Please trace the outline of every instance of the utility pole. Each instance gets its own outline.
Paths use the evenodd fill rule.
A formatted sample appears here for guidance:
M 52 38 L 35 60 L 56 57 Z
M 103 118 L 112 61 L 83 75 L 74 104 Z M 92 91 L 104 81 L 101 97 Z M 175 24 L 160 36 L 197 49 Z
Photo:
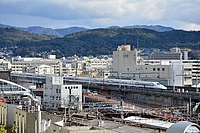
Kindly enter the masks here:
M 190 112 L 189 110 L 190 114 L 190 120 L 191 118 L 191 96 L 190 98 L 189 108 Z
M 175 93 L 175 80 L 174 69 L 173 72 L 173 90 Z
M 196 93 L 198 93 L 198 75 L 196 75 Z
M 103 75 L 102 74 L 103 78 L 103 82 L 102 89 L 103 91 L 104 83 L 104 71 L 102 71 Z

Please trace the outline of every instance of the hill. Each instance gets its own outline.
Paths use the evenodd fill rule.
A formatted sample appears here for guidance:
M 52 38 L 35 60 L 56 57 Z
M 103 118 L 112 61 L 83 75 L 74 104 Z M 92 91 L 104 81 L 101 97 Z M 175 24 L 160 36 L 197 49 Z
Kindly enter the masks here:
M 36 34 L 32 34 L 28 32 L 19 30 L 11 27 L 9 28 L 0 28 L 0 47 L 8 47 L 25 44 L 29 44 L 42 41 L 43 40 L 49 40 L 54 39 L 57 37 L 55 36 L 51 36 Z
M 25 28 L 21 27 L 15 27 L 7 25 L 0 24 L 0 28 L 1 27 L 7 28 L 5 27 L 12 28 L 10 27 L 16 28 L 21 30 L 30 32 L 31 33 L 41 34 L 48 35 L 54 35 L 59 37 L 63 37 L 63 36 L 78 32 L 87 30 L 91 30 L 83 27 L 71 27 L 58 29 L 46 28 L 39 26 L 34 26 Z M 167 27 L 159 25 L 149 25 L 151 26 L 145 25 L 135 25 L 131 26 L 126 26 L 122 27 L 116 26 L 111 26 L 107 28 L 136 28 L 149 29 L 154 30 L 160 32 L 162 32 L 174 30 L 175 29 L 171 27 Z
M 34 51 L 35 53 L 39 53 L 45 51 L 58 51 L 61 56 L 70 56 L 74 54 L 81 56 L 86 55 L 108 54 L 112 54 L 113 51 L 120 45 L 125 44 L 123 43 L 129 44 L 133 47 L 144 48 L 157 48 L 165 50 L 168 50 L 173 47 L 187 48 L 194 49 L 198 50 L 200 46 L 200 31 L 190 31 L 176 30 L 164 32 L 158 32 L 153 30 L 137 28 L 104 28 L 100 29 L 95 29 L 78 32 L 71 34 L 64 36 L 66 37 L 58 38 L 44 39 L 41 41 L 33 41 L 28 43 L 24 43 L 23 41 L 17 43 L 13 43 L 18 45 L 19 49 L 14 54 L 19 55 L 25 56 L 29 52 Z M 11 38 L 15 41 L 16 35 L 12 35 L 10 39 L 8 37 L 7 40 L 8 42 Z M 12 34 L 16 34 L 20 31 L 15 31 L 17 32 Z M 34 36 L 36 34 L 30 34 Z
M 200 32 L 194 31 L 188 31 L 176 30 L 165 32 L 157 32 L 152 30 L 144 29 L 140 29 L 134 28 L 130 29 L 124 28 L 115 28 L 113 29 L 96 29 L 84 31 L 79 32 L 68 35 L 62 38 L 57 38 L 52 40 L 39 42 L 40 43 L 34 43 L 34 46 L 36 46 L 40 52 L 44 50 L 59 50 L 63 55 L 67 56 L 75 54 L 80 56 L 81 55 L 85 55 L 108 54 L 112 54 L 113 50 L 116 50 L 117 46 L 124 44 L 124 40 L 126 40 L 126 44 L 130 44 L 133 47 L 137 47 L 142 48 L 140 47 L 153 48 L 158 48 L 166 50 L 168 50 L 173 47 L 188 48 L 195 49 L 199 49 L 200 41 Z M 138 40 L 138 45 L 137 43 Z
M 30 33 L 40 34 L 47 35 L 54 35 L 60 37 L 62 37 L 62 35 L 53 29 L 49 28 L 45 28 L 38 26 L 32 26 L 34 27 L 22 28 L 18 28 L 21 30 L 26 31 Z
M 149 25 L 151 26 L 143 25 L 135 25 L 133 26 L 125 26 L 122 28 L 141 28 L 153 30 L 160 32 L 170 31 L 175 30 L 175 29 L 171 27 L 167 27 L 159 25 Z
M 23 28 L 19 28 L 22 30 L 27 31 L 31 33 L 41 34 L 48 35 L 54 35 L 60 37 L 62 37 L 69 34 L 81 31 L 87 30 L 86 28 L 80 27 L 68 27 L 70 28 L 57 29 L 47 28 L 35 26 L 33 27 Z
M 1 24 L 0 25 L 0 29 L 1 27 L 4 28 L 12 28 L 19 29 L 23 31 L 26 31 L 30 33 L 40 34 L 47 35 L 52 35 L 60 37 L 62 37 L 69 34 L 81 31 L 89 30 L 89 29 L 82 27 L 73 27 L 58 29 L 46 28 L 39 26 L 34 26 L 25 28 L 23 27 L 17 27 Z

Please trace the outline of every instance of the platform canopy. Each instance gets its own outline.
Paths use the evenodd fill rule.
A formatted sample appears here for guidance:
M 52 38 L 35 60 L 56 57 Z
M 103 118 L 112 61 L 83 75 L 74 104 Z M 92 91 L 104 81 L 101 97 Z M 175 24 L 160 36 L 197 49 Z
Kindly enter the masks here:
M 199 133 L 200 131 L 200 126 L 194 123 L 186 121 L 182 121 L 178 122 L 172 125 L 167 129 L 166 133 Z
M 10 81 L 2 79 L 0 79 L 0 94 L 5 94 L 3 95 L 10 94 L 18 94 L 16 93 L 20 94 L 17 92 L 28 92 L 29 94 L 30 90 L 22 86 Z

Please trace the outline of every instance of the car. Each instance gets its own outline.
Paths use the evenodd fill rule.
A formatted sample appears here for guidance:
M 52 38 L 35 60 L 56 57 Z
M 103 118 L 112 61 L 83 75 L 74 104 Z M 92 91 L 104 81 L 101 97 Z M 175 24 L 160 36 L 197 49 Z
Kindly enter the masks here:
M 93 95 L 98 95 L 98 92 L 97 91 L 93 91 Z

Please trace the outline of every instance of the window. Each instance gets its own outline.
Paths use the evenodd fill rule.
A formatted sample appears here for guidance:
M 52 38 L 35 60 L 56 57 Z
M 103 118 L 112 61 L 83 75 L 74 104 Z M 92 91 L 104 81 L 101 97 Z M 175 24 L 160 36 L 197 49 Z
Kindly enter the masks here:
M 153 72 L 154 71 L 157 69 L 153 68 Z
M 157 68 L 158 71 L 160 71 L 160 68 Z
M 165 68 L 162 68 L 162 71 L 165 71 Z

